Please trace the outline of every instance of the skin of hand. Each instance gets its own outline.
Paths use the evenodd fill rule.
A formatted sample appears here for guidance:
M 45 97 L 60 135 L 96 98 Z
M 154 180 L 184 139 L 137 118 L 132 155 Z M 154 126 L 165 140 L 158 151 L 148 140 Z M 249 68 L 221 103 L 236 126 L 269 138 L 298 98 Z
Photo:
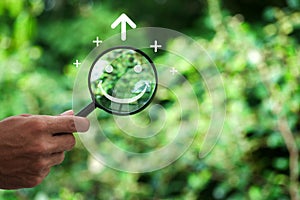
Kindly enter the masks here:
M 89 121 L 85 118 L 74 116 L 73 111 L 69 111 L 57 116 L 35 115 L 26 114 L 10 117 L 0 121 L 0 189 L 9 189 L 30 188 L 40 184 L 45 177 L 49 174 L 51 167 L 58 165 L 63 162 L 65 151 L 70 151 L 75 145 L 76 142 L 72 132 L 86 132 L 89 128 Z

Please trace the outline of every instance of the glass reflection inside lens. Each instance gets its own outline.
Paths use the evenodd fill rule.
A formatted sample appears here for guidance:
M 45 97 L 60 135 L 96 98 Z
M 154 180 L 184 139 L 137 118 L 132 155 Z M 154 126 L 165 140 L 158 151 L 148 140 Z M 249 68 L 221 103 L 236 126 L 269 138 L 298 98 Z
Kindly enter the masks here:
M 122 115 L 132 114 L 141 110 L 150 102 L 156 90 L 157 82 L 157 77 L 155 67 L 149 57 L 141 51 L 129 48 L 120 47 L 120 48 L 113 49 L 105 53 L 95 61 L 91 71 L 89 80 L 91 93 L 93 94 L 96 105 L 109 112 Z

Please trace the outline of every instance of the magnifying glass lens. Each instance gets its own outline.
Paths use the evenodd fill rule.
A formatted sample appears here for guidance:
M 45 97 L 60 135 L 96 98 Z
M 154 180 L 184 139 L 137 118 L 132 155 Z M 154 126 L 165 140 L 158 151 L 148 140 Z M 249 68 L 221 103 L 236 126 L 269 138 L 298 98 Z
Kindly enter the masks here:
M 155 93 L 157 85 L 157 74 L 153 63 L 149 57 L 141 51 L 130 48 L 119 47 L 121 48 L 115 48 L 108 51 L 101 55 L 94 63 L 89 75 L 89 85 L 91 94 L 94 99 L 96 106 L 110 113 L 121 115 L 129 115 L 140 111 L 146 107 L 150 103 L 152 98 Z

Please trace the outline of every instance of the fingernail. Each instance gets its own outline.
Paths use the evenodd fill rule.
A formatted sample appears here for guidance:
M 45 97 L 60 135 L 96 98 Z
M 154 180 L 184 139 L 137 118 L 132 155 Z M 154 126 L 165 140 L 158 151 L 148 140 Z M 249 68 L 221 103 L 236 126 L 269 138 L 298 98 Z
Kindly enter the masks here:
M 33 116 L 30 114 L 22 114 L 18 116 L 26 117 Z
M 75 119 L 75 124 L 77 132 L 84 132 L 88 131 L 90 124 L 89 120 L 86 118 L 78 117 L 76 118 Z
M 66 111 L 60 114 L 61 115 L 74 115 L 74 111 L 73 110 L 69 110 L 67 111 Z

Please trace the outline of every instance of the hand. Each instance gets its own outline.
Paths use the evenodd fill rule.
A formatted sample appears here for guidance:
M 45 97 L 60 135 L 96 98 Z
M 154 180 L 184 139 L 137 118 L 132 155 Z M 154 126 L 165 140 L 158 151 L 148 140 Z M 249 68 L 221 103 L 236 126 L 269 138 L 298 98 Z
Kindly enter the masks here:
M 72 149 L 75 144 L 75 139 L 72 133 L 75 132 L 83 132 L 88 130 L 89 126 L 89 121 L 85 118 L 72 116 L 74 114 L 69 112 L 58 116 L 28 115 L 22 115 L 10 117 L 0 121 L 0 188 L 5 189 L 29 188 L 38 185 L 48 174 L 52 166 L 60 164 L 64 159 L 64 152 Z M 58 136 L 55 135 L 58 133 L 65 133 Z

